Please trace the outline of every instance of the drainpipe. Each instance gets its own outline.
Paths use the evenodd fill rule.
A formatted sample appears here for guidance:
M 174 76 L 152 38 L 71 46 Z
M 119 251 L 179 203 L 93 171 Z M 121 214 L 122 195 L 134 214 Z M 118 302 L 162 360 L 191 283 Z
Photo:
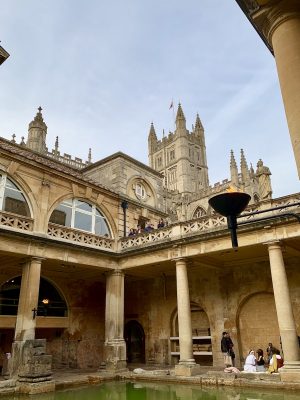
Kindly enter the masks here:
M 126 234 L 126 211 L 128 208 L 128 202 L 125 200 L 124 199 L 121 203 L 121 206 L 123 210 L 123 222 L 124 220 L 123 229 L 123 235 L 125 238 Z

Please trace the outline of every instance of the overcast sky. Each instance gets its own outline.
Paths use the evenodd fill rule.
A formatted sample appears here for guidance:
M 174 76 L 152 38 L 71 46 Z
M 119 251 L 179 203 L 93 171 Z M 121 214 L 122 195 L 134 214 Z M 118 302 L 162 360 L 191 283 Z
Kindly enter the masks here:
M 198 112 L 205 128 L 210 184 L 229 177 L 230 149 L 234 150 L 236 161 L 240 164 L 240 148 L 244 149 L 248 165 L 252 163 L 255 169 L 259 157 L 271 169 L 274 198 L 299 191 L 299 183 L 281 97 L 274 59 L 237 5 L 234 0 L 104 0 L 0 0 L 0 44 L 12 55 L 0 68 L 0 136 L 8 138 L 15 132 L 18 143 L 27 134 L 28 124 L 34 116 L 38 106 L 42 106 L 44 119 L 48 127 L 47 143 L 49 150 L 54 147 L 55 137 L 59 136 L 60 151 L 86 160 L 91 146 L 93 162 L 120 150 L 148 165 L 147 139 L 151 120 L 160 139 L 164 128 L 167 132 L 174 129 L 173 112 L 169 108 L 172 98 L 176 106 L 180 100 L 187 120 L 187 128 L 191 129 Z

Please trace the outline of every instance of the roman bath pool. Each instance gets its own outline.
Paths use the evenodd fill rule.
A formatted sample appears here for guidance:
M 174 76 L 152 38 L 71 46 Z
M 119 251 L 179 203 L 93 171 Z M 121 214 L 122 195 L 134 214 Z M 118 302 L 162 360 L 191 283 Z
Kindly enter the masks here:
M 300 396 L 299 392 L 289 392 L 284 389 L 268 390 L 253 389 L 231 388 L 214 389 L 212 388 L 202 388 L 198 386 L 193 386 L 174 384 L 173 385 L 157 383 L 117 382 L 108 382 L 98 385 L 65 390 L 61 390 L 51 393 L 34 395 L 29 397 L 32 400 L 182 400 L 277 400 L 299 400 Z M 29 396 L 14 395 L 1 397 L 6 400 L 26 400 Z

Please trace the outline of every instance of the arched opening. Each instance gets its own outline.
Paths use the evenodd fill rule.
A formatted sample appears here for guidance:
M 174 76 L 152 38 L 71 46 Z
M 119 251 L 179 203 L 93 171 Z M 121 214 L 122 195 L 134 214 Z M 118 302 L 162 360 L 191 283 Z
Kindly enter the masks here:
M 53 284 L 41 276 L 40 283 L 37 316 L 66 317 L 68 313 L 67 305 L 63 297 L 53 285 Z M 21 276 L 18 276 L 9 280 L 2 285 L 0 289 L 0 315 L 17 315 L 21 282 Z
M 191 302 L 190 309 L 191 307 L 192 338 L 193 336 L 193 355 L 196 362 L 202 365 L 212 365 L 213 363 L 212 351 L 211 336 L 210 324 L 208 316 L 204 309 L 195 303 Z M 178 317 L 177 307 L 173 312 L 171 316 L 171 360 L 172 364 L 176 364 L 179 360 L 180 353 L 179 340 Z
M 41 278 L 40 283 L 37 313 L 37 324 L 35 332 L 36 339 L 43 338 L 47 338 L 47 351 L 53 355 L 53 365 L 59 366 L 59 360 L 57 363 L 55 358 L 60 342 L 58 341 L 69 324 L 68 319 L 68 309 L 66 301 L 54 285 L 45 278 Z M 10 353 L 12 344 L 14 340 L 14 330 L 18 308 L 21 283 L 21 275 L 7 280 L 0 288 L 0 354 Z M 6 360 L 0 358 L 0 368 Z
M 279 328 L 276 311 L 274 297 L 272 293 L 261 292 L 252 295 L 245 299 L 245 300 L 241 305 L 237 317 L 237 324 L 239 335 L 239 341 L 241 360 L 242 362 L 248 354 L 249 349 L 253 349 L 256 351 L 259 347 L 265 351 L 269 342 L 273 343 L 276 348 L 281 349 Z
M 135 320 L 131 320 L 125 324 L 124 332 L 125 342 L 126 342 L 127 358 L 128 363 L 145 363 L 145 335 L 144 330 L 141 324 Z
M 193 217 L 193 219 L 200 218 L 207 215 L 206 211 L 201 207 L 199 205 L 194 212 Z

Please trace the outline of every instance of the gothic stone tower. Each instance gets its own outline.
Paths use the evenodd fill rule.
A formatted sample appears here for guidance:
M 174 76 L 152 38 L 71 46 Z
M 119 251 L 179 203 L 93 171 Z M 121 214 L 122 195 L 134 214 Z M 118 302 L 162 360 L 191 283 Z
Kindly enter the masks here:
M 39 107 L 38 112 L 33 120 L 33 121 L 30 122 L 28 132 L 28 139 L 26 145 L 26 146 L 32 150 L 42 153 L 46 153 L 47 151 L 46 143 L 47 127 L 43 119 L 42 112 L 41 114 L 42 109 L 43 108 Z
M 199 192 L 208 188 L 209 184 L 204 131 L 198 114 L 195 125 L 191 133 L 186 128 L 186 120 L 181 105 L 179 104 L 176 117 L 176 128 L 174 133 L 170 132 L 167 138 L 163 135 L 162 141 L 158 139 L 152 122 L 148 138 L 149 162 L 151 167 L 164 175 L 164 184 L 167 189 L 172 190 L 176 190 L 180 193 L 185 194 Z

